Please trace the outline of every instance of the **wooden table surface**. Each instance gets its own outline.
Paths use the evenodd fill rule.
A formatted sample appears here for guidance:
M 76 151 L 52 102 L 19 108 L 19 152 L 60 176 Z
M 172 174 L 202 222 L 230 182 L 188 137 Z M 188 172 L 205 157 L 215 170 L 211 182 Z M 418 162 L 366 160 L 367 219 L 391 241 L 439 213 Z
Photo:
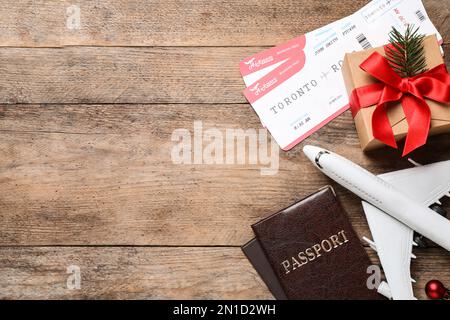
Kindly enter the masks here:
M 170 157 L 174 144 L 170 137 L 176 129 L 183 128 L 193 131 L 194 121 L 202 121 L 203 129 L 259 129 L 262 125 L 242 94 L 244 86 L 237 63 L 245 57 L 346 16 L 366 4 L 367 0 L 312 1 L 268 0 L 165 0 L 47 1 L 3 0 L 0 11 L 0 298 L 62 299 L 83 298 L 188 298 L 263 299 L 272 297 L 241 251 L 240 246 L 252 237 L 251 224 L 328 184 L 333 185 L 359 236 L 371 236 L 358 198 L 335 184 L 313 168 L 302 152 L 302 143 L 288 152 L 280 152 L 279 173 L 262 176 L 259 167 L 248 163 L 231 165 L 175 164 Z M 346 112 L 305 141 L 336 151 L 377 173 L 406 168 L 411 165 L 397 151 L 387 148 L 366 154 L 361 152 L 350 112 Z M 416 296 L 424 298 L 424 284 L 434 277 L 450 286 L 450 254 L 439 247 L 414 250 L 418 258 L 412 265 Z M 432 20 L 443 36 L 447 66 L 450 61 L 450 0 L 425 0 L 424 4 Z M 450 134 L 430 137 L 428 144 L 411 155 L 417 162 L 426 163 L 450 159 Z M 72 290 L 67 284 L 69 266 L 79 266 L 81 274 L 81 288 Z M 377 261 L 376 254 L 367 249 L 373 261 Z

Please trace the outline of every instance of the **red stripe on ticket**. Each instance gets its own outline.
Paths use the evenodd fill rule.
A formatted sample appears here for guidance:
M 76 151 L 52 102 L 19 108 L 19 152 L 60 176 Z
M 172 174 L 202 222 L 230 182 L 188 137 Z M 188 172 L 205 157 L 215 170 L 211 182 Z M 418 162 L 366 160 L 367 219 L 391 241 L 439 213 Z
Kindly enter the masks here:
M 247 100 L 252 104 L 256 101 L 261 98 L 268 93 L 276 88 L 288 79 L 297 73 L 301 71 L 305 64 L 305 55 L 301 54 L 300 56 L 295 59 L 290 60 L 280 66 L 265 76 L 255 83 L 251 85 L 244 90 L 244 94 Z
M 291 57 L 292 54 L 301 52 L 304 48 L 306 43 L 306 39 L 305 34 L 289 41 L 285 43 L 258 53 L 247 58 L 240 62 L 240 70 L 242 77 L 252 73 L 265 68 L 271 65 L 275 64 L 284 60 Z

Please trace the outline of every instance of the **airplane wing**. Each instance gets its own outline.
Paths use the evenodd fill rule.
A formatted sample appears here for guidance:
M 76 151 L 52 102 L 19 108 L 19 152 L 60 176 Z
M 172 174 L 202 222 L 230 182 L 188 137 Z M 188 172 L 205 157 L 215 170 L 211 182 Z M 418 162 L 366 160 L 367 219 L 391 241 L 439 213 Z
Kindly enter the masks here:
M 415 299 L 413 293 L 411 284 L 410 265 L 411 257 L 416 257 L 412 254 L 413 236 L 414 231 L 408 227 L 377 208 L 363 201 L 363 208 L 375 243 L 368 241 L 372 248 L 376 250 L 380 259 L 393 299 Z M 410 197 L 428 206 L 436 202 L 440 204 L 439 199 L 445 196 L 450 196 L 449 192 L 450 188 L 450 161 L 445 161 L 432 164 L 388 173 L 378 176 L 386 181 Z
M 363 208 L 375 243 L 369 243 L 374 250 L 376 250 L 383 268 L 393 299 L 398 300 L 409 300 L 414 298 L 411 282 L 410 265 L 413 241 L 413 230 L 398 221 L 377 208 L 368 203 L 363 201 Z
M 378 176 L 396 188 L 415 200 L 420 202 L 427 206 L 429 206 L 436 202 L 440 204 L 439 199 L 446 195 L 450 197 L 450 160 L 449 160 L 403 170 L 382 174 Z

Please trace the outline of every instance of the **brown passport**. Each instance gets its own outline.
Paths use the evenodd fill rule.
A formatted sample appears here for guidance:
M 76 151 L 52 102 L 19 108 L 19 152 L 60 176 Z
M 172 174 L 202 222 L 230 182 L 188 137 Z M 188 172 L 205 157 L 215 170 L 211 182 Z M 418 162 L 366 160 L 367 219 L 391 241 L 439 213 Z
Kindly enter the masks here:
M 303 299 L 381 299 L 380 295 L 374 290 L 369 290 L 366 284 L 368 276 L 367 268 L 371 263 L 366 252 L 362 246 L 349 221 L 347 215 L 336 198 L 333 190 L 329 187 L 321 190 L 314 194 L 274 214 L 252 226 L 258 242 L 250 246 L 253 250 L 243 247 L 244 251 L 254 265 L 258 265 L 257 269 L 260 275 L 277 298 Z M 261 259 L 267 258 L 268 264 L 262 264 L 254 258 Z M 254 249 L 259 244 L 262 251 Z M 266 269 L 271 265 L 272 273 Z M 273 278 L 274 273 L 278 283 Z
M 256 238 L 254 238 L 251 240 L 242 247 L 243 252 L 251 263 L 262 279 L 268 288 L 277 300 L 287 300 L 287 298 L 282 287 L 267 258 L 259 242 Z

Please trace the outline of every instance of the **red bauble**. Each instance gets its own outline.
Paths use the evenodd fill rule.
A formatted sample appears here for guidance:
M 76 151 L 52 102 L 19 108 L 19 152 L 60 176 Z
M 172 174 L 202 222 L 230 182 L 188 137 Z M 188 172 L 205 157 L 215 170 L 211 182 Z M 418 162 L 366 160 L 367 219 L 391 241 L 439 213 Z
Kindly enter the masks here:
M 436 280 L 430 280 L 426 285 L 425 289 L 427 296 L 431 299 L 443 299 L 447 297 L 448 297 L 448 291 L 440 281 Z

